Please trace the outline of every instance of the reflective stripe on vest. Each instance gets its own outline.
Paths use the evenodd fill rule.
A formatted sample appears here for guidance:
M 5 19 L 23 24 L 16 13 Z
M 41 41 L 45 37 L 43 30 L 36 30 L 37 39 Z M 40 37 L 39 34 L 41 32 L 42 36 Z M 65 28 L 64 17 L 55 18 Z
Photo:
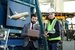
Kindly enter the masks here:
M 59 37 L 53 38 L 48 37 L 48 40 L 51 40 L 49 41 L 54 40 L 61 40 L 61 39 L 60 35 Z
M 55 22 L 56 24 L 57 19 L 54 19 L 50 25 L 50 22 L 48 22 L 48 26 L 47 29 L 50 34 L 51 32 L 50 31 L 54 30 Z M 51 40 L 61 40 L 61 39 L 60 35 L 59 37 L 51 38 L 49 37 L 46 39 Z M 55 31 L 54 32 L 55 34 Z

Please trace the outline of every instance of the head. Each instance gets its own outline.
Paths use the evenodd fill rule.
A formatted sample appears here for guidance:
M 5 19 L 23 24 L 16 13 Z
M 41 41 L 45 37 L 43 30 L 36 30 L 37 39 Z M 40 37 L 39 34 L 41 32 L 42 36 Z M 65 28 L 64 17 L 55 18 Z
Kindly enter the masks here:
M 52 19 L 55 18 L 55 13 L 54 12 L 50 12 L 48 16 L 48 19 Z
M 36 23 L 37 21 L 38 20 L 36 15 L 34 14 L 32 14 L 31 17 L 31 21 L 32 23 Z

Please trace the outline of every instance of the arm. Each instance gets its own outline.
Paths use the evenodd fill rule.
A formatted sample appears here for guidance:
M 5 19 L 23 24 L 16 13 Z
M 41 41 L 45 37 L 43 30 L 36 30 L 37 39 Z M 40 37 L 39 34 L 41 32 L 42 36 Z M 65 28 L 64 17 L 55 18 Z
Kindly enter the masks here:
M 27 25 L 24 25 L 21 36 L 23 37 L 26 36 L 26 35 L 28 31 Z
M 60 33 L 61 26 L 60 28 L 60 23 L 61 22 L 57 21 L 54 28 L 55 28 L 55 32 L 56 36 L 60 36 L 60 35 L 61 31 Z

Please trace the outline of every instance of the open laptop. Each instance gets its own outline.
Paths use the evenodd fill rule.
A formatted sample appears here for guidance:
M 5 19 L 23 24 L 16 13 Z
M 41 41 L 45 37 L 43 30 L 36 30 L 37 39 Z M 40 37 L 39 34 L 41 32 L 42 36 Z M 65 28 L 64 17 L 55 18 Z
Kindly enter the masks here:
M 27 35 L 31 37 L 35 37 L 39 38 L 40 34 L 40 31 L 38 30 L 28 30 L 28 34 Z

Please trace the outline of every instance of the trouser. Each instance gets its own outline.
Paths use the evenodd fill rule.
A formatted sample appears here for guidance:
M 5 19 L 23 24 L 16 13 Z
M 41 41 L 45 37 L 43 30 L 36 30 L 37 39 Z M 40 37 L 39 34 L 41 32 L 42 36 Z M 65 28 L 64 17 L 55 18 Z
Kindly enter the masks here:
M 35 48 L 32 41 L 29 41 L 28 45 L 25 47 L 25 50 L 37 50 L 37 48 Z
M 58 50 L 57 45 L 57 43 L 51 43 L 49 40 L 48 42 L 48 46 L 49 50 Z

